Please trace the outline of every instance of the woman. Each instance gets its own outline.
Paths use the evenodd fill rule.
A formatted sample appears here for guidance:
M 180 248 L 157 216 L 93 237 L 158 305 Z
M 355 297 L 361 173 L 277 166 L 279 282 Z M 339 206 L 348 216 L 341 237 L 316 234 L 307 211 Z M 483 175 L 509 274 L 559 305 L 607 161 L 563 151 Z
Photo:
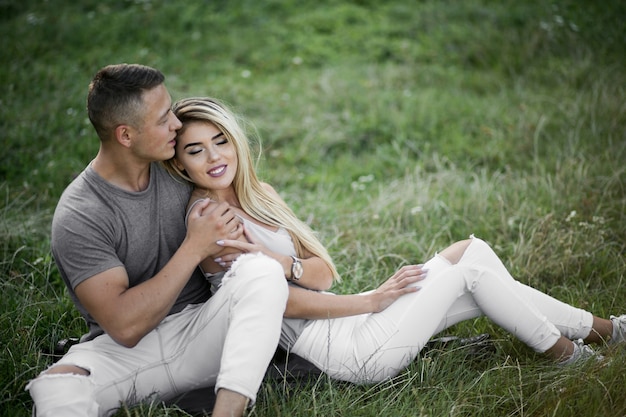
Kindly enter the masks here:
M 282 265 L 290 290 L 281 339 L 281 347 L 306 359 L 334 378 L 359 383 L 377 382 L 396 375 L 408 365 L 432 336 L 461 321 L 485 315 L 538 352 L 543 352 L 561 364 L 568 364 L 595 354 L 585 343 L 622 342 L 626 339 L 626 315 L 603 320 L 586 311 L 570 306 L 513 279 L 497 256 L 485 242 L 473 237 L 453 244 L 422 265 L 404 266 L 378 288 L 368 293 L 351 295 L 336 295 L 323 292 L 339 277 L 329 255 L 309 227 L 298 219 L 270 185 L 260 182 L 255 172 L 248 139 L 235 115 L 220 102 L 209 98 L 188 98 L 175 103 L 173 110 L 184 126 L 178 132 L 175 157 L 165 164 L 171 172 L 194 185 L 190 206 L 205 198 L 228 203 L 240 217 L 243 224 L 241 239 L 220 241 L 225 250 L 214 259 L 207 259 L 200 265 L 217 290 L 221 278 L 226 280 L 236 275 L 237 265 L 236 258 L 242 253 L 261 252 L 275 259 Z

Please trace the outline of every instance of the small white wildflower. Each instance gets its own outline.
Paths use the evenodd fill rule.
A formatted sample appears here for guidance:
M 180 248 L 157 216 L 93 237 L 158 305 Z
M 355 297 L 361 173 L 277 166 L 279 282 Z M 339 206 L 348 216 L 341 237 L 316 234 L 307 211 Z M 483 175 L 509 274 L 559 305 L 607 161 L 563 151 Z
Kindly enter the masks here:
M 293 56 L 292 63 L 295 65 L 301 65 L 303 63 L 303 59 L 301 57 L 297 56 L 295 56 L 294 58 Z
M 415 206 L 410 209 L 410 213 L 411 215 L 415 215 L 422 212 L 423 210 L 422 206 Z
M 355 181 L 354 180 L 351 184 L 351 187 L 353 191 L 361 191 L 365 190 L 365 185 L 362 183 Z
M 43 18 L 38 16 L 34 13 L 28 13 L 26 17 L 27 23 L 34 26 L 41 24 L 44 20 Z
M 559 15 L 555 15 L 554 19 L 555 23 L 559 26 L 563 26 L 564 22 L 564 21 L 563 17 Z
M 593 223 L 603 224 L 605 223 L 605 219 L 603 217 L 599 216 L 593 216 L 592 219 Z
M 369 174 L 369 175 L 359 177 L 358 180 L 361 183 L 368 183 L 373 181 L 374 180 L 374 176 L 373 174 Z
M 247 70 L 243 70 L 241 73 L 241 76 L 244 78 L 249 78 L 251 75 L 251 71 Z
M 565 221 L 568 222 L 572 220 L 577 214 L 578 213 L 574 210 L 572 210 L 566 218 Z

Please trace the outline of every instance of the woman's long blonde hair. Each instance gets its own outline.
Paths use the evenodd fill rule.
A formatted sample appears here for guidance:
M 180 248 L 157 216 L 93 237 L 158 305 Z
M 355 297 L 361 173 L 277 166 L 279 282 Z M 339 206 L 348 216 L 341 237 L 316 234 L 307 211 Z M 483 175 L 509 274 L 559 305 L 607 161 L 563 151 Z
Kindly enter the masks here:
M 289 207 L 280 200 L 276 199 L 262 184 L 257 176 L 248 136 L 242 127 L 244 122 L 217 99 L 201 97 L 192 97 L 177 101 L 173 106 L 173 112 L 183 124 L 182 128 L 178 131 L 179 136 L 184 132 L 186 125 L 192 122 L 209 122 L 214 124 L 227 138 L 234 145 L 238 159 L 238 164 L 233 183 L 234 189 L 242 209 L 255 220 L 276 227 L 281 227 L 287 230 L 291 237 L 297 254 L 302 257 L 306 251 L 324 260 L 332 272 L 334 279 L 339 279 L 339 275 L 333 262 L 325 247 L 321 243 L 312 229 L 298 218 Z M 164 162 L 165 167 L 169 172 L 193 185 L 193 183 L 187 174 L 176 167 L 174 158 Z

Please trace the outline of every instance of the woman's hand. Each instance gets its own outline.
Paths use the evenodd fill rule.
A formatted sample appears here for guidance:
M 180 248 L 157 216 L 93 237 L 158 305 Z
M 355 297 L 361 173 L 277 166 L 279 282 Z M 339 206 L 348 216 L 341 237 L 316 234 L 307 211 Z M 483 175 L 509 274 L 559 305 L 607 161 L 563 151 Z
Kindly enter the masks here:
M 292 257 L 274 252 L 262 244 L 258 243 L 257 237 L 248 229 L 244 225 L 243 232 L 243 238 L 236 240 L 232 239 L 219 241 L 218 244 L 230 250 L 230 253 L 223 254 L 220 252 L 213 260 L 216 264 L 225 269 L 230 268 L 235 260 L 243 253 L 261 253 L 274 259 L 280 263 L 284 271 L 286 279 L 291 279 L 291 272 L 293 261 Z M 303 274 L 297 282 L 299 286 L 310 289 L 323 291 L 328 289 L 332 285 L 333 279 L 331 270 L 328 266 L 321 258 L 305 253 L 301 261 L 303 268 Z
M 289 286 L 289 297 L 284 317 L 294 318 L 321 319 L 344 317 L 362 314 L 381 312 L 392 304 L 403 295 L 419 291 L 420 287 L 413 284 L 422 280 L 426 277 L 426 270 L 422 269 L 422 265 L 409 265 L 400 269 L 377 289 L 366 293 L 345 295 L 337 295 L 330 293 L 312 291 L 296 286 Z
M 403 266 L 381 285 L 375 290 L 366 295 L 371 300 L 372 312 L 381 312 L 394 303 L 397 299 L 403 295 L 419 291 L 420 286 L 411 285 L 426 278 L 427 270 L 423 269 L 423 265 L 413 265 Z
M 277 255 L 270 251 L 264 246 L 262 244 L 256 243 L 258 241 L 252 232 L 245 228 L 243 221 L 240 226 L 242 230 L 241 236 L 237 239 L 231 239 L 218 241 L 217 244 L 225 248 L 212 260 L 225 269 L 229 269 L 235 261 L 241 254 L 248 253 L 262 253 L 273 258 L 277 258 Z

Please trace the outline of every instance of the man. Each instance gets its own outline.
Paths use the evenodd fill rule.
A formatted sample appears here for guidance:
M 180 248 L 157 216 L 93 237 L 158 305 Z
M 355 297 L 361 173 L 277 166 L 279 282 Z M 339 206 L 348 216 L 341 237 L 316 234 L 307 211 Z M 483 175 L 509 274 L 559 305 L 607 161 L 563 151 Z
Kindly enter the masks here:
M 277 345 L 288 292 L 284 272 L 278 263 L 262 255 L 243 256 L 231 278 L 211 299 L 209 285 L 197 267 L 201 260 L 220 251 L 217 241 L 237 237 L 242 231 L 239 221 L 226 203 L 209 210 L 208 202 L 196 205 L 184 220 L 191 189 L 168 176 L 158 162 L 173 157 L 176 132 L 182 125 L 171 111 L 171 99 L 160 71 L 145 66 L 121 64 L 108 66 L 99 71 L 90 84 L 87 105 L 89 117 L 100 139 L 100 148 L 95 158 L 64 192 L 56 208 L 52 224 L 51 246 L 55 261 L 74 302 L 89 326 L 89 332 L 58 362 L 27 385 L 34 402 L 37 416 L 97 416 L 113 414 L 121 404 L 131 405 L 146 400 L 168 401 L 185 392 L 215 385 L 217 394 L 213 414 L 217 417 L 242 415 L 249 401 L 254 401 L 263 376 Z

